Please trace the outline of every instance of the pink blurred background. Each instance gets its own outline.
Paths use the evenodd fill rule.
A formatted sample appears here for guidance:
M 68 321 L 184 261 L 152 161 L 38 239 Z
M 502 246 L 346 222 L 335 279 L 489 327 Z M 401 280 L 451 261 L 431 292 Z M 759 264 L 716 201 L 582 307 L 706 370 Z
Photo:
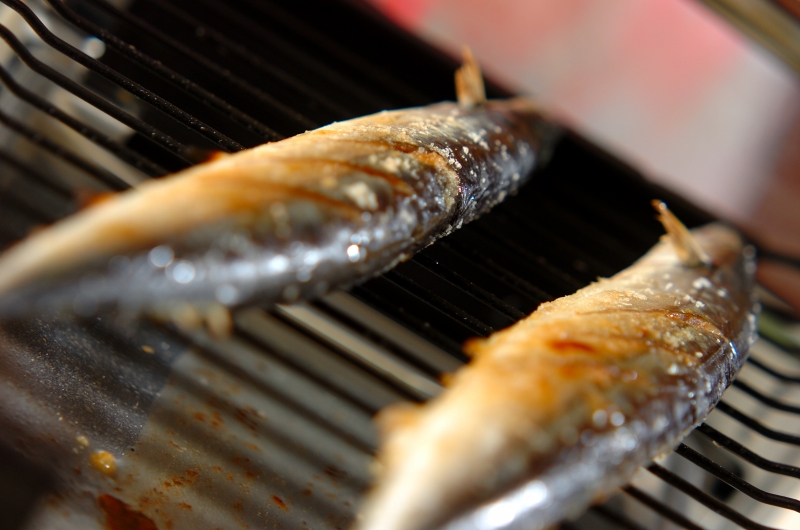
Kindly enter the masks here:
M 368 0 L 389 17 L 439 47 L 457 56 L 462 45 L 468 43 L 488 75 L 520 92 L 535 95 L 549 111 L 644 172 L 651 179 L 674 190 L 720 216 L 734 222 L 776 250 L 800 257 L 800 132 L 800 79 L 793 71 L 696 0 L 400 0 Z M 800 277 L 775 264 L 763 265 L 776 289 L 795 283 L 792 296 L 800 308 Z

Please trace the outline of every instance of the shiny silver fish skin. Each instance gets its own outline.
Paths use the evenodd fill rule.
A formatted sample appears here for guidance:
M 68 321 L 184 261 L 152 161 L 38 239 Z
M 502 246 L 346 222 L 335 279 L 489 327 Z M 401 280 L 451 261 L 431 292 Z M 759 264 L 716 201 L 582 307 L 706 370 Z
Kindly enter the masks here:
M 383 468 L 355 527 L 359 530 L 541 530 L 582 512 L 588 505 L 627 482 L 637 468 L 673 447 L 707 416 L 742 365 L 755 335 L 757 306 L 753 293 L 754 262 L 734 230 L 715 223 L 691 232 L 713 264 L 685 267 L 669 241 L 662 241 L 630 268 L 566 297 L 544 304 L 529 317 L 485 340 L 469 342 L 466 348 L 475 358 L 457 373 L 445 392 L 422 407 L 408 405 L 389 408 L 377 417 L 385 436 L 378 456 Z
M 199 308 L 212 305 L 234 306 L 248 302 L 289 302 L 356 282 L 387 270 L 425 246 L 480 215 L 518 189 L 549 150 L 560 129 L 543 119 L 530 99 L 519 98 L 467 106 L 450 103 L 382 113 L 333 124 L 295 137 L 223 157 L 110 198 L 26 239 L 0 256 L 0 314 L 10 315 L 57 308 L 88 314 L 103 306 L 117 306 L 128 312 L 168 311 L 187 303 Z

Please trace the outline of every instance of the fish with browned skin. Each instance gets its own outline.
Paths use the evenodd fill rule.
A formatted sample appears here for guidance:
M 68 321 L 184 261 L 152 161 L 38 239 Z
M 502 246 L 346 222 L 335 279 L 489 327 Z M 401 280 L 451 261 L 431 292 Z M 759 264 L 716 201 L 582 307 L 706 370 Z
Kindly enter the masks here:
M 110 304 L 131 312 L 162 311 L 187 321 L 198 314 L 219 314 L 219 308 L 251 302 L 290 302 L 380 274 L 435 240 L 485 212 L 523 184 L 557 135 L 558 127 L 543 119 L 534 102 L 524 98 L 486 102 L 479 70 L 469 54 L 457 78 L 459 102 L 382 113 L 333 124 L 295 137 L 229 155 L 115 195 L 29 237 L 0 256 L 0 314 L 21 313 L 50 308 L 68 308 L 84 314 Z
M 375 489 L 369 494 L 356 528 L 360 530 L 474 530 L 543 529 L 581 511 L 628 480 L 638 467 L 675 446 L 690 430 L 704 420 L 743 363 L 755 336 L 754 263 L 737 232 L 719 223 L 688 231 L 661 202 L 656 204 L 669 235 L 630 268 L 570 295 L 541 305 L 533 314 L 507 329 L 465 345 L 474 360 L 455 374 L 446 390 L 426 405 L 396 405 L 382 412 L 377 419 L 384 438 L 379 453 L 380 471 Z

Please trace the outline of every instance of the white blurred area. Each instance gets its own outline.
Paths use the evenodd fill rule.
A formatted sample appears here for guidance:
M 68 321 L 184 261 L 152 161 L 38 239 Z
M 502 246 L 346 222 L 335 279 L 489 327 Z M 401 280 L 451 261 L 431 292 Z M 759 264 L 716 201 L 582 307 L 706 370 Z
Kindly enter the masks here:
M 786 137 L 800 110 L 800 80 L 790 69 L 695 0 L 369 0 L 390 17 L 436 45 L 457 55 L 462 44 L 469 44 L 489 76 L 520 92 L 532 94 L 564 121 L 643 171 L 647 176 L 725 218 L 746 225 L 765 206 L 761 203 L 773 180 Z

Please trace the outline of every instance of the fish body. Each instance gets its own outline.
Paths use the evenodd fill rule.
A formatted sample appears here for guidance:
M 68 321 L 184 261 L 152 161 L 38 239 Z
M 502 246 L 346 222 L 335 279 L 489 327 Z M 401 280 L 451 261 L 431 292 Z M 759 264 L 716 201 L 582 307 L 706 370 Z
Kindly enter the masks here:
M 380 475 L 363 508 L 358 530 L 431 530 L 543 529 L 585 509 L 590 503 L 625 483 L 639 466 L 670 449 L 706 417 L 741 366 L 755 334 L 755 305 L 751 278 L 754 265 L 744 251 L 740 237 L 731 229 L 716 223 L 685 234 L 702 249 L 702 259 L 687 267 L 667 239 L 661 242 L 635 264 L 610 279 L 601 280 L 569 296 L 541 305 L 533 314 L 509 328 L 465 345 L 473 360 L 454 375 L 447 389 L 426 406 L 399 405 L 382 412 L 377 419 L 384 438 L 379 454 Z
M 29 237 L 0 256 L 0 313 L 11 314 L 63 307 L 87 314 L 109 304 L 132 312 L 170 310 L 188 303 L 200 308 L 215 305 L 231 306 L 249 302 L 289 302 L 378 274 L 491 208 L 523 183 L 555 137 L 557 128 L 544 120 L 530 99 L 460 103 L 443 103 L 420 108 L 386 112 L 333 124 L 295 137 L 226 156 L 111 197 Z

